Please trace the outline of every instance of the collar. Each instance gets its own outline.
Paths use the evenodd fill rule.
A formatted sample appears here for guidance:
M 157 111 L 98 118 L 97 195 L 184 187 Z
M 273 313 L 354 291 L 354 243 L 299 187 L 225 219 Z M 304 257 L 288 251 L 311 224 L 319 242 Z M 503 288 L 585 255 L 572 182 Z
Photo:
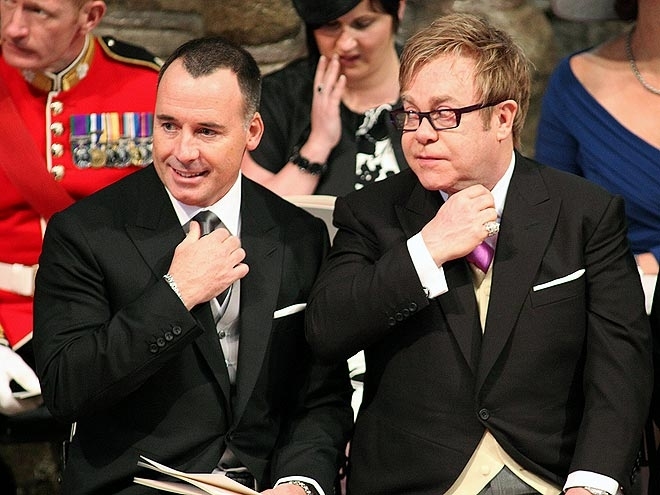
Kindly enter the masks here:
M 240 209 L 242 193 L 241 188 L 241 180 L 242 174 L 239 172 L 237 179 L 228 192 L 217 202 L 209 207 L 201 208 L 195 206 L 187 205 L 175 199 L 166 187 L 167 193 L 171 201 L 180 223 L 182 226 L 189 222 L 195 214 L 203 210 L 209 210 L 216 214 L 222 221 L 231 234 L 240 236 Z
M 49 92 L 68 91 L 86 77 L 90 67 L 94 52 L 94 47 L 93 38 L 88 34 L 85 39 L 85 43 L 81 52 L 78 56 L 68 67 L 57 73 L 44 71 L 37 72 L 26 70 L 22 72 L 24 78 L 34 87 L 45 92 Z
M 512 152 L 510 163 L 507 169 L 503 175 L 493 188 L 491 191 L 494 199 L 495 207 L 498 217 L 498 221 L 501 218 L 507 193 L 515 166 L 515 152 Z M 444 201 L 447 201 L 449 195 L 443 191 L 439 191 Z

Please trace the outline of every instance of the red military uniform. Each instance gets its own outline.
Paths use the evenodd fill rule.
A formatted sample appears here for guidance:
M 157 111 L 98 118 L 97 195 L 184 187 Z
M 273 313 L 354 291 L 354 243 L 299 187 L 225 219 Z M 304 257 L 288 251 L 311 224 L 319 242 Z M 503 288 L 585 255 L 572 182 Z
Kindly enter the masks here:
M 74 200 L 80 199 L 125 176 L 151 161 L 152 114 L 154 109 L 159 62 L 147 52 L 109 37 L 99 38 L 88 36 L 85 48 L 71 66 L 58 74 L 23 72 L 8 66 L 0 56 L 0 77 L 5 81 L 13 102 L 39 150 L 45 157 L 45 165 L 55 181 L 59 182 Z M 0 326 L 12 347 L 17 349 L 31 338 L 32 332 L 33 274 L 41 251 L 43 233 L 46 222 L 30 205 L 0 165 Z M 20 157 L 0 157 L 6 166 L 20 166 Z

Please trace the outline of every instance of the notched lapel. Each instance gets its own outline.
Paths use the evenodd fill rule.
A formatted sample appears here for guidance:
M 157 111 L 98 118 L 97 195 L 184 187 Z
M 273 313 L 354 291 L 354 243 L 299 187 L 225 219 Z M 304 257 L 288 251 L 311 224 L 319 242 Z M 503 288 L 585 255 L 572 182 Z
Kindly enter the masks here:
M 507 342 L 533 284 L 558 218 L 561 203 L 560 199 L 550 197 L 538 169 L 530 167 L 519 156 L 508 192 L 494 259 L 490 299 L 483 341 L 478 386 L 481 386 Z
M 283 251 L 280 239 L 280 228 L 268 213 L 268 205 L 246 184 L 243 190 L 243 202 L 241 236 L 241 243 L 246 252 L 246 262 L 250 269 L 248 275 L 241 280 L 240 325 L 241 329 L 237 372 L 236 397 L 234 408 L 236 419 L 240 417 L 254 389 L 259 376 L 269 342 L 282 274 L 282 265 Z

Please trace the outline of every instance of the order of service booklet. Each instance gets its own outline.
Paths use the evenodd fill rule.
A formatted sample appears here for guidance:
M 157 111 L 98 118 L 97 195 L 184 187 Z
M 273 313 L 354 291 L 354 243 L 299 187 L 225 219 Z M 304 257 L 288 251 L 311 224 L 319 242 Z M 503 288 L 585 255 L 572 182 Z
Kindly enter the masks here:
M 244 486 L 220 473 L 185 473 L 171 468 L 140 455 L 141 460 L 138 462 L 138 466 L 150 469 L 177 479 L 182 481 L 172 481 L 158 480 L 138 477 L 134 477 L 134 482 L 146 486 L 167 492 L 185 495 L 253 495 L 259 493 L 245 486 Z

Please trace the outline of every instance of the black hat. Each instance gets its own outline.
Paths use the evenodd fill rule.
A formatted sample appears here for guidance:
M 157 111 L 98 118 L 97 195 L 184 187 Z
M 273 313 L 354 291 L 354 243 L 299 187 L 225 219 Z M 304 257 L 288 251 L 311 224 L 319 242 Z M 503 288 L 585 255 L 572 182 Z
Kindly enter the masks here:
M 299 15 L 306 24 L 315 25 L 321 25 L 334 20 L 340 17 L 358 5 L 361 0 L 293 0 L 293 4 Z

